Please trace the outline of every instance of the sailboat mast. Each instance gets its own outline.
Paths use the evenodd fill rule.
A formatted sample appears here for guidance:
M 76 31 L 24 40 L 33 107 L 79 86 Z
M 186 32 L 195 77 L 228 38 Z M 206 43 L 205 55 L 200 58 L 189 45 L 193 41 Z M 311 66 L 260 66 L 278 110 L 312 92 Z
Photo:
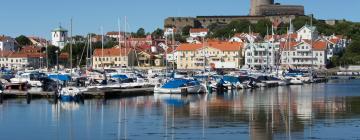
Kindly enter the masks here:
M 72 66 L 73 68 L 72 63 L 72 45 L 73 41 L 72 32 L 72 25 L 73 27 L 72 23 L 73 25 L 72 21 L 72 17 L 70 20 L 70 65 L 71 75 L 72 73 Z
M 104 66 L 103 62 L 104 56 L 104 37 L 103 28 L 101 25 L 101 38 L 102 42 L 101 40 L 102 44 L 101 42 L 102 50 L 101 54 L 102 52 L 101 64 L 104 71 Z
M 122 57 L 121 59 L 122 54 L 120 53 L 122 53 L 121 42 L 121 35 L 120 37 L 121 31 L 121 26 L 120 19 L 118 19 L 118 38 L 119 52 L 119 63 L 120 69 L 122 65 L 121 61 Z
M 127 53 L 127 33 L 126 26 L 127 18 L 125 15 L 124 22 L 124 44 L 125 54 L 129 55 Z M 129 65 L 130 64 L 127 64 L 127 68 Z M 128 60 L 126 61 L 130 62 Z M 128 59 L 130 58 L 126 58 Z
M 91 35 L 87 35 L 87 39 L 88 41 L 86 45 L 86 71 L 88 69 L 89 63 L 89 53 L 90 41 L 90 37 L 89 36 Z
M 174 52 L 175 48 L 175 43 L 174 32 L 174 28 L 172 31 L 172 48 L 173 54 L 171 55 L 173 55 L 172 57 L 174 60 L 175 56 Z M 175 59 L 172 64 L 172 69 L 174 73 L 175 70 Z

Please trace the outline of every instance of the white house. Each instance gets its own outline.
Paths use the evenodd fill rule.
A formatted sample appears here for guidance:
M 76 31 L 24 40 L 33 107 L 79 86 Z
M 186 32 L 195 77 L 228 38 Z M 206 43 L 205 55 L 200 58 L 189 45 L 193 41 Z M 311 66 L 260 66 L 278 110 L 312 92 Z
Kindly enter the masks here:
M 229 41 L 232 42 L 240 42 L 247 43 L 254 42 L 258 42 L 261 38 L 259 33 L 250 33 L 252 34 L 244 33 L 239 33 L 235 34 L 232 38 L 231 37 Z
M 297 41 L 306 40 L 314 40 L 318 39 L 319 35 L 318 36 L 318 32 L 315 26 L 304 25 L 304 26 L 297 31 Z
M 2 35 L 1 37 L 0 35 L 0 51 L 14 51 L 15 49 L 15 41 L 16 43 L 15 39 L 8 36 L 6 36 Z
M 201 37 L 201 38 L 205 37 L 208 33 L 209 30 L 206 28 L 191 28 L 189 32 L 190 33 L 190 37 L 194 38 Z
M 309 68 L 312 66 L 316 68 L 325 68 L 325 67 L 327 63 L 327 42 L 320 40 L 315 41 L 311 43 L 311 41 L 309 40 L 304 40 L 298 43 L 296 42 L 282 42 L 280 43 L 281 53 L 282 51 L 281 58 L 281 62 L 283 67 L 304 68 Z
M 248 43 L 246 44 L 245 53 L 245 66 L 249 68 L 263 69 L 267 68 L 274 69 L 279 62 L 279 49 L 280 43 L 278 42 L 274 43 Z
M 68 38 L 68 31 L 60 26 L 59 27 L 54 29 L 54 31 L 53 29 L 51 33 L 52 37 L 52 45 L 59 47 L 61 49 L 63 49 L 65 46 L 66 42 Z

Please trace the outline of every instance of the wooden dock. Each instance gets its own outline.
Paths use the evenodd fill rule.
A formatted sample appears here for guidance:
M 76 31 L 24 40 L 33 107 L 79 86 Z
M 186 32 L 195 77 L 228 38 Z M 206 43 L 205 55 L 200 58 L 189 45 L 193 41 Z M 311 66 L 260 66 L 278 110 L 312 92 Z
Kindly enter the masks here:
M 82 93 L 84 98 L 84 99 L 101 98 L 120 98 L 124 97 L 137 96 L 150 95 L 154 93 L 153 87 L 146 87 L 142 88 L 122 89 L 102 89 L 87 91 Z M 5 99 L 19 98 L 34 99 L 39 99 L 44 98 L 48 99 L 55 98 L 57 97 L 55 92 L 49 92 L 37 90 L 33 91 L 34 90 L 21 91 L 23 90 L 6 90 L 2 93 L 0 93 L 0 103 Z

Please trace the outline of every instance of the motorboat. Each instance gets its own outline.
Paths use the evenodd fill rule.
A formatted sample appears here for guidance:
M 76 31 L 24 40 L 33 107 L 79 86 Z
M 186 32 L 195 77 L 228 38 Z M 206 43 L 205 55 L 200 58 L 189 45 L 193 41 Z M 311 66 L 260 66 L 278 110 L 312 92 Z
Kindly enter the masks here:
M 185 94 L 189 93 L 192 94 L 201 93 L 206 91 L 205 87 L 198 81 L 193 79 L 186 79 L 174 78 L 176 79 L 172 79 L 164 83 L 162 86 L 158 85 L 155 86 L 154 91 L 156 93 L 175 94 Z
M 14 84 L 18 84 L 27 83 L 31 86 L 34 87 L 40 87 L 42 86 L 42 82 L 39 80 L 38 80 L 40 76 L 39 75 L 41 74 L 29 73 L 22 73 L 20 74 L 19 74 L 13 78 L 10 79 L 10 82 Z
M 68 87 L 64 87 L 60 89 L 59 94 L 59 99 L 63 101 L 77 101 L 81 99 L 82 95 L 82 93 L 80 89 L 76 87 L 70 86 Z

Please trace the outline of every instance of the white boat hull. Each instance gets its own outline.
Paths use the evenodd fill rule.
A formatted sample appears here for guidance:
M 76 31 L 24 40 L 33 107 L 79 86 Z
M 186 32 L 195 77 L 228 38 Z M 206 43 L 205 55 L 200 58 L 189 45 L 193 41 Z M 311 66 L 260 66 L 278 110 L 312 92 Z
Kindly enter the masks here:
M 154 90 L 155 93 L 172 94 L 179 94 L 190 93 L 192 94 L 204 92 L 203 90 L 204 90 L 203 86 L 199 85 L 195 86 L 186 87 L 178 88 L 167 88 L 155 87 Z

